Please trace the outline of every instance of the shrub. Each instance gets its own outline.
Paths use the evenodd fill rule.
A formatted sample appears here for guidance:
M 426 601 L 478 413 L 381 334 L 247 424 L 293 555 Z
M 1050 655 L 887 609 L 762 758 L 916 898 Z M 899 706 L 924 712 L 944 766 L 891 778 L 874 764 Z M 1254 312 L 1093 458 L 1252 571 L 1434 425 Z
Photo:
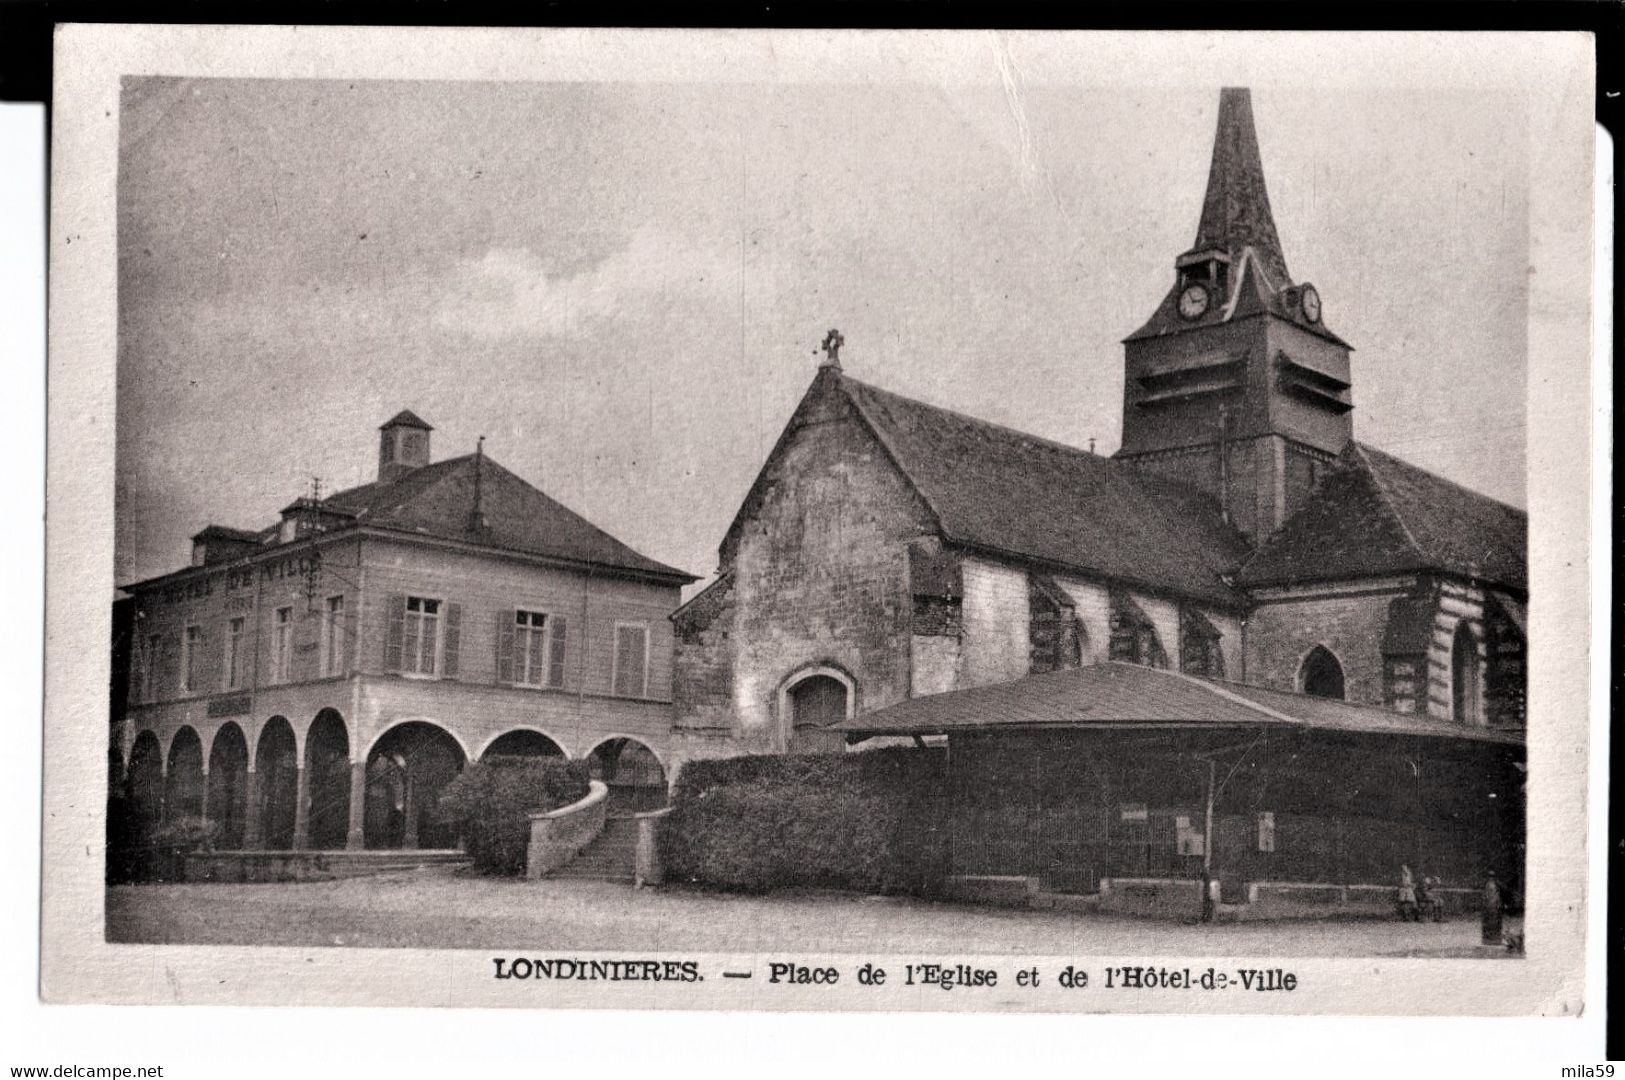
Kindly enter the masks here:
M 439 812 L 456 827 L 475 866 L 486 873 L 518 875 L 524 871 L 530 831 L 529 815 L 564 807 L 585 797 L 590 787 L 586 762 L 573 762 L 557 757 L 496 757 L 469 764 L 441 793 Z
M 840 888 L 869 892 L 930 894 L 938 889 L 945 873 L 943 758 L 938 751 L 891 749 L 844 755 L 757 756 L 688 763 L 678 778 L 671 812 L 661 823 L 658 841 L 668 877 L 748 892 L 791 886 Z

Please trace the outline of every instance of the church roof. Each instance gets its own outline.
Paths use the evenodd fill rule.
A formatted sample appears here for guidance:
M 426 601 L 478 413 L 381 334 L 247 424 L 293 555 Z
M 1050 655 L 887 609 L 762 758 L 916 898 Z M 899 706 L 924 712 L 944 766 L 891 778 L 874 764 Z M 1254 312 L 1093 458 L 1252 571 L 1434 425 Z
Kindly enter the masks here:
M 970 730 L 1073 728 L 1124 730 L 1251 728 L 1458 739 L 1518 746 L 1525 744 L 1522 732 L 1463 725 L 1377 707 L 1203 678 L 1173 671 L 1120 662 L 1108 662 L 1023 677 L 1009 682 L 916 697 L 835 724 L 835 730 L 867 735 L 921 735 Z
M 1128 464 L 895 394 L 838 374 L 833 377 L 936 518 L 948 541 L 1077 570 L 1224 606 L 1236 606 L 1243 598 L 1222 579 L 1246 558 L 1246 542 L 1223 519 L 1216 500 L 1193 488 L 1149 475 Z
M 354 514 L 356 523 L 507 550 L 688 581 L 695 580 L 694 576 L 643 556 L 483 454 L 470 454 L 422 466 L 391 482 L 375 482 L 335 493 L 322 501 L 322 508 Z M 480 508 L 486 527 L 472 528 L 476 468 L 479 472 Z
M 1245 587 L 1374 576 L 1402 572 L 1441 571 L 1527 591 L 1527 514 L 1361 443 L 1352 443 L 1310 498 L 1237 574 L 1237 583 Z

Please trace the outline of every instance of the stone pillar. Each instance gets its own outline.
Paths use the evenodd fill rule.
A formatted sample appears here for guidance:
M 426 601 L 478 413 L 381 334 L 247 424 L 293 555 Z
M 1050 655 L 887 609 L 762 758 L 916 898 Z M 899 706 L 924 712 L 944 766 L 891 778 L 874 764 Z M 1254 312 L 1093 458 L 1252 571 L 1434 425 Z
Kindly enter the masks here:
M 259 850 L 263 845 L 262 810 L 257 773 L 253 767 L 248 767 L 244 775 L 245 796 L 244 801 L 244 832 L 242 844 L 244 850 Z
M 209 821 L 209 773 L 206 760 L 201 773 L 200 808 L 199 817 L 202 824 L 206 826 Z
M 295 850 L 305 850 L 308 846 L 308 822 L 310 797 L 309 784 L 309 771 L 303 762 L 298 762 L 296 766 L 296 796 L 294 833 L 291 847 Z
M 418 846 L 418 826 L 414 779 L 409 765 L 404 771 L 403 790 L 403 811 L 404 819 L 402 849 L 415 850 Z
M 352 761 L 349 790 L 348 825 L 346 844 L 347 850 L 363 850 L 365 846 L 364 835 L 366 780 L 366 761 Z

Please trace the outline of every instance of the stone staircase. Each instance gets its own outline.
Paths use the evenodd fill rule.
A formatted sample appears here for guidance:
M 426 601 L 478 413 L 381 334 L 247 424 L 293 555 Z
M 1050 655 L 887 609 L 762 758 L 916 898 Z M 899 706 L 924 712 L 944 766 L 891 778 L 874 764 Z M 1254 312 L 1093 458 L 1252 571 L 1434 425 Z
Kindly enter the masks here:
M 634 880 L 639 829 L 637 819 L 630 817 L 611 817 L 606 822 L 600 835 L 571 862 L 548 876 L 553 879 L 602 881 L 631 884 Z

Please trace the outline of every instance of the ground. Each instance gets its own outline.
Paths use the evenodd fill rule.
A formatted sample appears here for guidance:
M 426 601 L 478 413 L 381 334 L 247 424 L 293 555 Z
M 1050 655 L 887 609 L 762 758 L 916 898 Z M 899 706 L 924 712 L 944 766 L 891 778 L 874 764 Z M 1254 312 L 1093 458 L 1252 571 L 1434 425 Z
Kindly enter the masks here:
M 626 885 L 574 880 L 534 882 L 466 876 L 445 868 L 324 882 L 263 885 L 158 885 L 114 887 L 107 892 L 107 940 L 119 942 L 307 946 L 507 948 L 685 952 L 867 952 L 934 956 L 1110 954 L 1292 956 L 1505 956 L 1504 949 L 1480 949 L 1477 918 L 1457 918 L 1438 924 L 1350 918 L 1199 925 L 1168 921 L 800 891 L 748 897 L 677 887 L 635 890 Z

